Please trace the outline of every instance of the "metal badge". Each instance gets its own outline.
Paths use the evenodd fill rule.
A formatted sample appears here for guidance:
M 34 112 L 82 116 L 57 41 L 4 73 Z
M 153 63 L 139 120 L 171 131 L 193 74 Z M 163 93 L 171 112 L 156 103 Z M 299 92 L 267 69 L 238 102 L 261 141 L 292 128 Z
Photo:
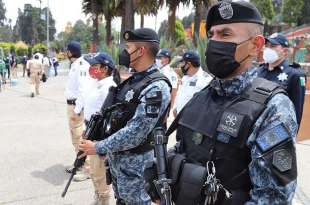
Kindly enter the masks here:
M 134 92 L 133 90 L 129 90 L 126 94 L 125 97 L 125 101 L 129 102 L 132 98 L 133 100 Z
M 288 75 L 287 74 L 283 72 L 284 73 L 279 74 L 277 77 L 279 81 L 283 82 L 287 80 L 288 79 Z
M 221 17 L 226 20 L 231 19 L 233 16 L 233 10 L 232 6 L 230 2 L 227 2 L 223 1 L 219 7 L 218 9 Z
M 287 150 L 283 149 L 279 150 L 278 150 L 273 153 L 273 160 L 272 164 L 281 172 L 284 172 L 290 170 L 292 167 L 292 156 Z
M 195 132 L 192 137 L 192 141 L 193 141 L 195 145 L 200 145 L 202 143 L 203 139 L 203 135 L 201 133 Z

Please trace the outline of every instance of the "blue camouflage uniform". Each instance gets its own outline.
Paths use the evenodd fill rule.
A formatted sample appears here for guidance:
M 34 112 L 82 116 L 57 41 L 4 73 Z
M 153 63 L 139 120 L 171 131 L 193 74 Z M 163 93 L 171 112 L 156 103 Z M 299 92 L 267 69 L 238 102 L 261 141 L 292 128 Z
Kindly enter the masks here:
M 305 92 L 305 88 L 306 76 L 304 72 L 300 69 L 297 69 L 290 66 L 288 60 L 284 60 L 283 62 L 276 67 L 271 71 L 268 70 L 268 64 L 263 64 L 258 70 L 258 76 L 277 83 L 283 86 L 284 88 L 287 92 L 289 97 L 293 103 L 295 108 L 297 121 L 298 125 L 300 125 L 302 118 L 303 109 Z
M 153 150 L 140 154 L 135 154 L 128 152 L 120 154 L 116 153 L 119 152 L 129 150 L 138 146 L 144 142 L 149 134 L 155 126 L 161 115 L 163 115 L 169 104 L 170 100 L 170 87 L 165 81 L 161 80 L 152 83 L 143 89 L 139 97 L 141 102 L 138 106 L 134 115 L 127 123 L 127 125 L 103 141 L 97 142 L 95 146 L 97 154 L 103 155 L 107 154 L 110 163 L 111 173 L 116 180 L 116 184 L 113 184 L 113 188 L 115 193 L 116 198 L 122 199 L 128 205 L 138 205 L 151 204 L 150 198 L 144 189 L 144 171 L 146 163 L 153 161 L 154 155 Z M 161 90 L 162 96 L 162 101 L 158 117 L 155 118 L 147 117 L 145 108 L 146 102 L 145 96 L 151 95 Z M 156 65 L 152 65 L 146 72 L 150 72 L 156 69 L 158 69 Z M 140 74 L 136 72 L 133 77 Z
M 279 93 L 270 99 L 265 109 L 255 123 L 253 130 L 248 139 L 247 144 L 248 147 L 251 151 L 251 162 L 249 165 L 249 171 L 250 177 L 253 187 L 250 193 L 250 200 L 244 204 L 249 205 L 270 205 L 291 204 L 297 184 L 296 178 L 292 179 L 287 185 L 280 185 L 278 178 L 271 173 L 271 168 L 263 156 L 265 155 L 258 146 L 259 143 L 267 149 L 270 147 L 274 146 L 273 142 L 267 138 L 272 134 L 278 135 L 279 131 L 285 126 L 287 131 L 283 133 L 286 140 L 292 139 L 294 147 L 296 138 L 297 128 L 296 118 L 293 104 L 286 95 Z M 244 91 L 257 75 L 256 71 L 252 69 L 230 80 L 221 80 L 217 79 L 211 82 L 210 86 L 221 96 L 233 96 L 241 94 Z M 223 136 L 220 132 L 217 139 L 224 142 Z M 294 162 L 296 166 L 296 161 Z

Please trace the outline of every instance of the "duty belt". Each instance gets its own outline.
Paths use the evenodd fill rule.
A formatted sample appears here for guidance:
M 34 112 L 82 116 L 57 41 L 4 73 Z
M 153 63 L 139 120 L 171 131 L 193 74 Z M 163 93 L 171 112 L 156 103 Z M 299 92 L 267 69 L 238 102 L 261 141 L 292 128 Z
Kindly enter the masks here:
M 70 105 L 76 105 L 76 102 L 75 104 L 76 100 L 77 99 L 67 99 L 67 104 Z

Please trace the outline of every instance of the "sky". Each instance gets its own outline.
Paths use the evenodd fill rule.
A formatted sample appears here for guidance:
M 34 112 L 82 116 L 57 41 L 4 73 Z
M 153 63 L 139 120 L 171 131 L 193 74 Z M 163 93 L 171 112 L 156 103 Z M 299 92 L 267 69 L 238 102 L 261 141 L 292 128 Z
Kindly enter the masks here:
M 56 21 L 56 25 L 57 33 L 63 31 L 67 22 L 71 22 L 73 25 L 77 20 L 81 19 L 85 21 L 87 17 L 85 15 L 82 11 L 82 0 L 49 0 L 49 5 L 53 16 Z M 7 11 L 6 15 L 8 19 L 12 19 L 12 25 L 15 25 L 16 19 L 18 15 L 18 8 L 23 10 L 24 4 L 29 3 L 36 7 L 40 7 L 39 0 L 3 0 Z M 164 6 L 159 12 L 156 20 L 156 17 L 146 16 L 145 19 L 145 27 L 156 29 L 159 30 L 160 24 L 163 20 L 168 19 L 168 9 Z M 191 5 L 185 8 L 186 7 L 181 6 L 178 8 L 177 15 L 179 18 L 183 18 L 185 16 L 189 15 L 193 9 Z M 113 28 L 119 31 L 121 26 L 121 22 L 120 18 L 116 18 L 112 23 Z M 140 19 L 137 14 L 135 17 L 135 28 L 139 27 L 140 23 Z M 42 0 L 42 8 L 46 7 L 48 0 Z M 155 28 L 155 22 L 157 23 Z

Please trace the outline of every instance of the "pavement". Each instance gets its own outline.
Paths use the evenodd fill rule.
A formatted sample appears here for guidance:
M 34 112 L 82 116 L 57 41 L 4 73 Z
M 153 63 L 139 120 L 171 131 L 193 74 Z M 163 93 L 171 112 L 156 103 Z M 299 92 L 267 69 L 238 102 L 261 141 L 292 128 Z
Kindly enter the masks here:
M 55 77 L 50 77 L 47 82 L 41 85 L 40 95 L 34 98 L 30 98 L 30 92 L 29 79 L 20 77 L 16 86 L 11 86 L 7 85 L 0 93 L 0 162 L 1 166 L 0 171 L 0 205 L 87 205 L 92 201 L 93 191 L 91 180 L 80 182 L 72 182 L 67 194 L 65 198 L 61 198 L 61 194 L 70 175 L 64 172 L 66 166 L 71 165 L 75 157 L 73 147 L 71 143 L 68 126 L 66 112 L 66 106 L 64 94 L 64 90 L 67 77 L 67 69 L 62 69 L 59 76 Z M 298 168 L 298 186 L 293 205 L 310 205 L 310 171 L 310 140 L 297 143 Z M 110 204 L 116 204 L 112 198 Z M 171 146 L 174 140 L 170 140 Z

